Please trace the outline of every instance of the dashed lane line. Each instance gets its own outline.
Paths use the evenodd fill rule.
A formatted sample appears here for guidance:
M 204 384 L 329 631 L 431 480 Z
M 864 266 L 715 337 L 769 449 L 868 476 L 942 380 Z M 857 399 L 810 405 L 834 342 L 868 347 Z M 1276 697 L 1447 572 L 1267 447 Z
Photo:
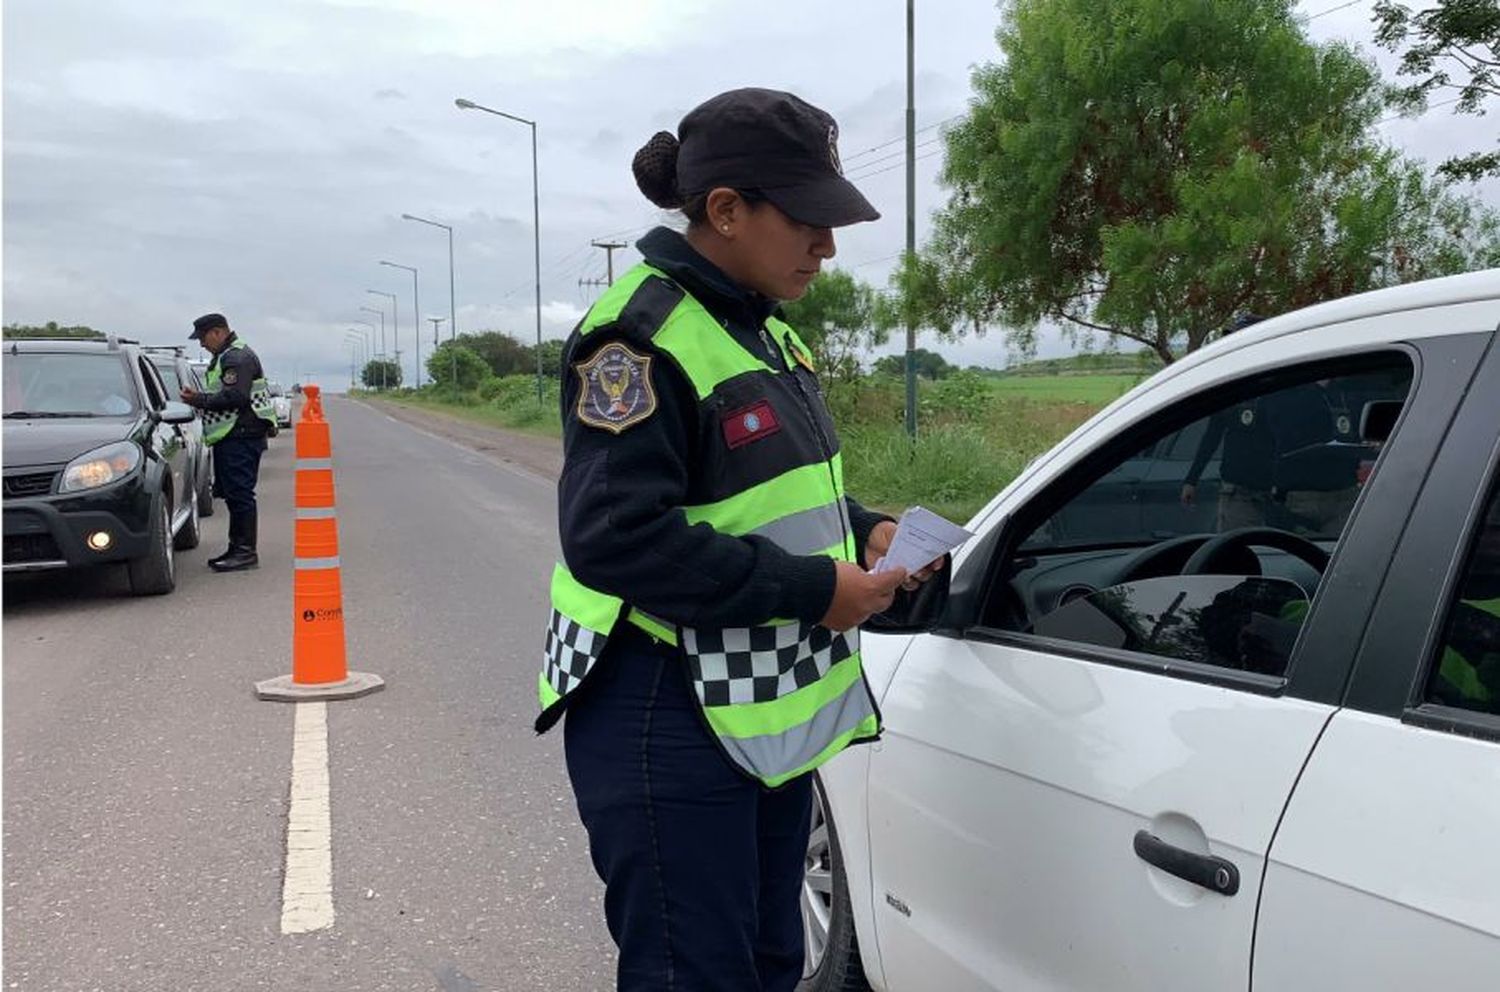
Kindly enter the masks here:
M 286 865 L 282 901 L 281 930 L 283 934 L 305 933 L 331 927 L 334 921 L 332 897 L 331 820 L 327 735 L 326 701 L 295 703 L 295 714 L 290 807 L 287 830 Z

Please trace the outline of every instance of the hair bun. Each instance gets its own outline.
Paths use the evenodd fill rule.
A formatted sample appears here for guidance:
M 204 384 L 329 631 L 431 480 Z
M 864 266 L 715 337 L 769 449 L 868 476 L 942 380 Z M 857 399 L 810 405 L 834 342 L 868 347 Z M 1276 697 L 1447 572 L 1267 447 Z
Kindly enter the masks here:
M 632 170 L 639 189 L 655 205 L 664 209 L 674 209 L 683 206 L 685 201 L 678 187 L 677 178 L 677 161 L 680 144 L 676 136 L 667 131 L 659 131 L 650 138 L 646 144 L 637 151 L 632 162 Z

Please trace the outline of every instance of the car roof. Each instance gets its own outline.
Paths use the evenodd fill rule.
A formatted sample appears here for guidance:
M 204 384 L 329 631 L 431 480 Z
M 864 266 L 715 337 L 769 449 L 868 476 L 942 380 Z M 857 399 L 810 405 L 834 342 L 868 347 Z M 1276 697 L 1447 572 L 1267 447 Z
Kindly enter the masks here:
M 64 353 L 74 352 L 85 353 L 115 353 L 135 343 L 119 339 L 60 338 L 5 338 L 4 349 L 13 352 Z

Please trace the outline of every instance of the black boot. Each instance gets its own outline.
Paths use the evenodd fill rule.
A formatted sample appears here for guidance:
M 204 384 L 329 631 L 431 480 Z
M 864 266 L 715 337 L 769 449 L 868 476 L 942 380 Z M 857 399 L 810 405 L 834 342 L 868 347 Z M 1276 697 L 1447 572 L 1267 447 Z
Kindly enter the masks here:
M 217 572 L 227 572 L 258 568 L 257 540 L 258 536 L 258 515 L 253 511 L 242 516 L 238 530 L 238 542 L 232 539 L 229 551 L 222 557 L 209 562 L 210 567 Z
M 242 536 L 244 525 L 243 515 L 231 513 L 228 528 L 228 546 L 222 554 L 208 560 L 207 564 L 212 568 L 234 555 L 243 542 Z

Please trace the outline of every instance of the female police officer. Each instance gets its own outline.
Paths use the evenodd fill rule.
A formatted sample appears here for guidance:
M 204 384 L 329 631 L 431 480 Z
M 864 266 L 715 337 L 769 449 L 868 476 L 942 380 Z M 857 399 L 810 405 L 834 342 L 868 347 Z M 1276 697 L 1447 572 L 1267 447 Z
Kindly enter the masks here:
M 895 525 L 844 496 L 839 445 L 805 345 L 777 315 L 778 301 L 799 298 L 836 248 L 830 229 L 879 216 L 840 171 L 833 118 L 788 93 L 743 88 L 714 97 L 684 117 L 677 136 L 660 131 L 634 157 L 636 183 L 653 203 L 687 215 L 686 235 L 658 227 L 637 244 L 645 259 L 601 296 L 566 344 L 562 387 L 565 463 L 558 487 L 564 563 L 554 569 L 537 729 L 546 730 L 566 711 L 565 758 L 596 868 L 606 885 L 606 920 L 619 949 L 619 989 L 792 990 L 802 974 L 803 940 L 798 905 L 810 816 L 810 772 L 848 744 L 876 737 L 879 717 L 861 672 L 857 626 L 928 575 L 864 571 L 888 547 Z

